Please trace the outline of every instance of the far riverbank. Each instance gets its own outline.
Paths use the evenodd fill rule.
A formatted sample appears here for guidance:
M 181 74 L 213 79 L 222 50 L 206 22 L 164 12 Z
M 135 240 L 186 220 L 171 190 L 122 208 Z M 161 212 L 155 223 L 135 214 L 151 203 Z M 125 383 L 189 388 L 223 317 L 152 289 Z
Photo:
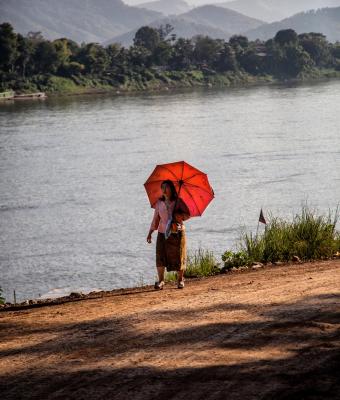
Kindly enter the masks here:
M 160 72 L 144 77 L 142 75 L 127 77 L 124 84 L 115 85 L 111 85 L 101 79 L 88 79 L 84 77 L 78 77 L 66 78 L 58 76 L 49 75 L 44 77 L 38 77 L 27 82 L 25 89 L 17 89 L 15 83 L 12 89 L 19 94 L 25 94 L 35 92 L 45 92 L 48 96 L 79 95 L 92 95 L 112 93 L 116 95 L 131 94 L 147 92 L 156 93 L 173 91 L 185 89 L 208 88 L 228 88 L 249 87 L 280 84 L 292 84 L 314 82 L 318 82 L 340 78 L 340 72 L 333 69 L 316 69 L 308 73 L 303 74 L 295 78 L 275 77 L 271 75 L 261 75 L 257 76 L 242 72 L 231 72 L 222 74 L 216 73 L 205 73 L 199 70 L 187 71 L 166 71 Z

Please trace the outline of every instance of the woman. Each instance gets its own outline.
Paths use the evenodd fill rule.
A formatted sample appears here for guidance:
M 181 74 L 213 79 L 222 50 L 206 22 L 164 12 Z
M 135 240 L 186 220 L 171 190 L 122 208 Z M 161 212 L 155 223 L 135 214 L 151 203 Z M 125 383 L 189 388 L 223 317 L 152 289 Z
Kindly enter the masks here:
M 161 183 L 162 196 L 156 203 L 154 215 L 147 238 L 147 242 L 151 243 L 152 234 L 156 229 L 158 232 L 156 246 L 156 265 L 159 279 L 155 284 L 155 289 L 161 290 L 164 286 L 164 280 L 165 268 L 169 271 L 177 271 L 177 287 L 180 289 L 184 288 L 184 273 L 186 265 L 186 243 L 185 228 L 183 222 L 191 217 L 188 208 L 182 199 L 178 197 L 174 184 L 171 180 L 166 180 Z M 177 225 L 177 232 L 172 234 L 166 239 L 165 233 L 168 221 L 173 217 Z

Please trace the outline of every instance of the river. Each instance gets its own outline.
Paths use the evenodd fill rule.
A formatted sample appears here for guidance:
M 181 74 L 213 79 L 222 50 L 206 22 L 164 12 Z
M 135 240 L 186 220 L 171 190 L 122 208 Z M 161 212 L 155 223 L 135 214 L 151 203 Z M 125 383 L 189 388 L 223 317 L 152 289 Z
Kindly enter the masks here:
M 207 173 L 216 196 L 201 218 L 194 218 L 186 223 L 189 251 L 201 248 L 212 250 L 218 259 L 225 250 L 236 246 L 242 230 L 256 230 L 261 206 L 267 218 L 270 211 L 274 215 L 290 219 L 306 202 L 322 214 L 335 209 L 340 200 L 340 80 L 310 85 L 272 86 L 218 90 L 199 90 L 169 93 L 122 96 L 102 95 L 65 97 L 0 104 L 0 284 L 7 300 L 12 301 L 14 289 L 19 300 L 42 297 L 53 297 L 71 292 L 118 288 L 153 283 L 155 276 L 155 233 L 152 245 L 146 244 L 146 238 L 153 212 L 148 203 L 143 184 L 156 164 L 184 160 Z

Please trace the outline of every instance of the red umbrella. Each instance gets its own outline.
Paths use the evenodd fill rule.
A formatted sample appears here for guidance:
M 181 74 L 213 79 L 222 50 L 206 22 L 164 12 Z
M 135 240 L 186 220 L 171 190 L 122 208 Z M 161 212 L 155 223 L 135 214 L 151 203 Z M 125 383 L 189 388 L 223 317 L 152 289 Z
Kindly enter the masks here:
M 214 197 L 214 192 L 209 183 L 207 175 L 194 167 L 183 161 L 171 163 L 156 166 L 156 167 L 144 185 L 152 208 L 154 208 L 158 199 L 162 196 L 161 185 L 162 181 L 170 179 L 174 184 L 179 196 L 186 204 L 190 212 L 190 217 L 201 216 L 208 205 Z

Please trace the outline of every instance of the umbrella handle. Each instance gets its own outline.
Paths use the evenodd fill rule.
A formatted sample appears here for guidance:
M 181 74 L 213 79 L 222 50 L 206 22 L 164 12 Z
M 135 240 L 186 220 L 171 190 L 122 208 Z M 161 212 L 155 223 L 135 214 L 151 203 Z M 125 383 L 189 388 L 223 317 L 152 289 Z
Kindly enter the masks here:
M 184 182 L 182 181 L 184 180 L 179 180 L 179 188 L 178 195 L 176 200 L 175 205 L 173 210 L 172 219 L 174 219 L 174 215 L 177 205 L 180 194 L 181 189 Z

